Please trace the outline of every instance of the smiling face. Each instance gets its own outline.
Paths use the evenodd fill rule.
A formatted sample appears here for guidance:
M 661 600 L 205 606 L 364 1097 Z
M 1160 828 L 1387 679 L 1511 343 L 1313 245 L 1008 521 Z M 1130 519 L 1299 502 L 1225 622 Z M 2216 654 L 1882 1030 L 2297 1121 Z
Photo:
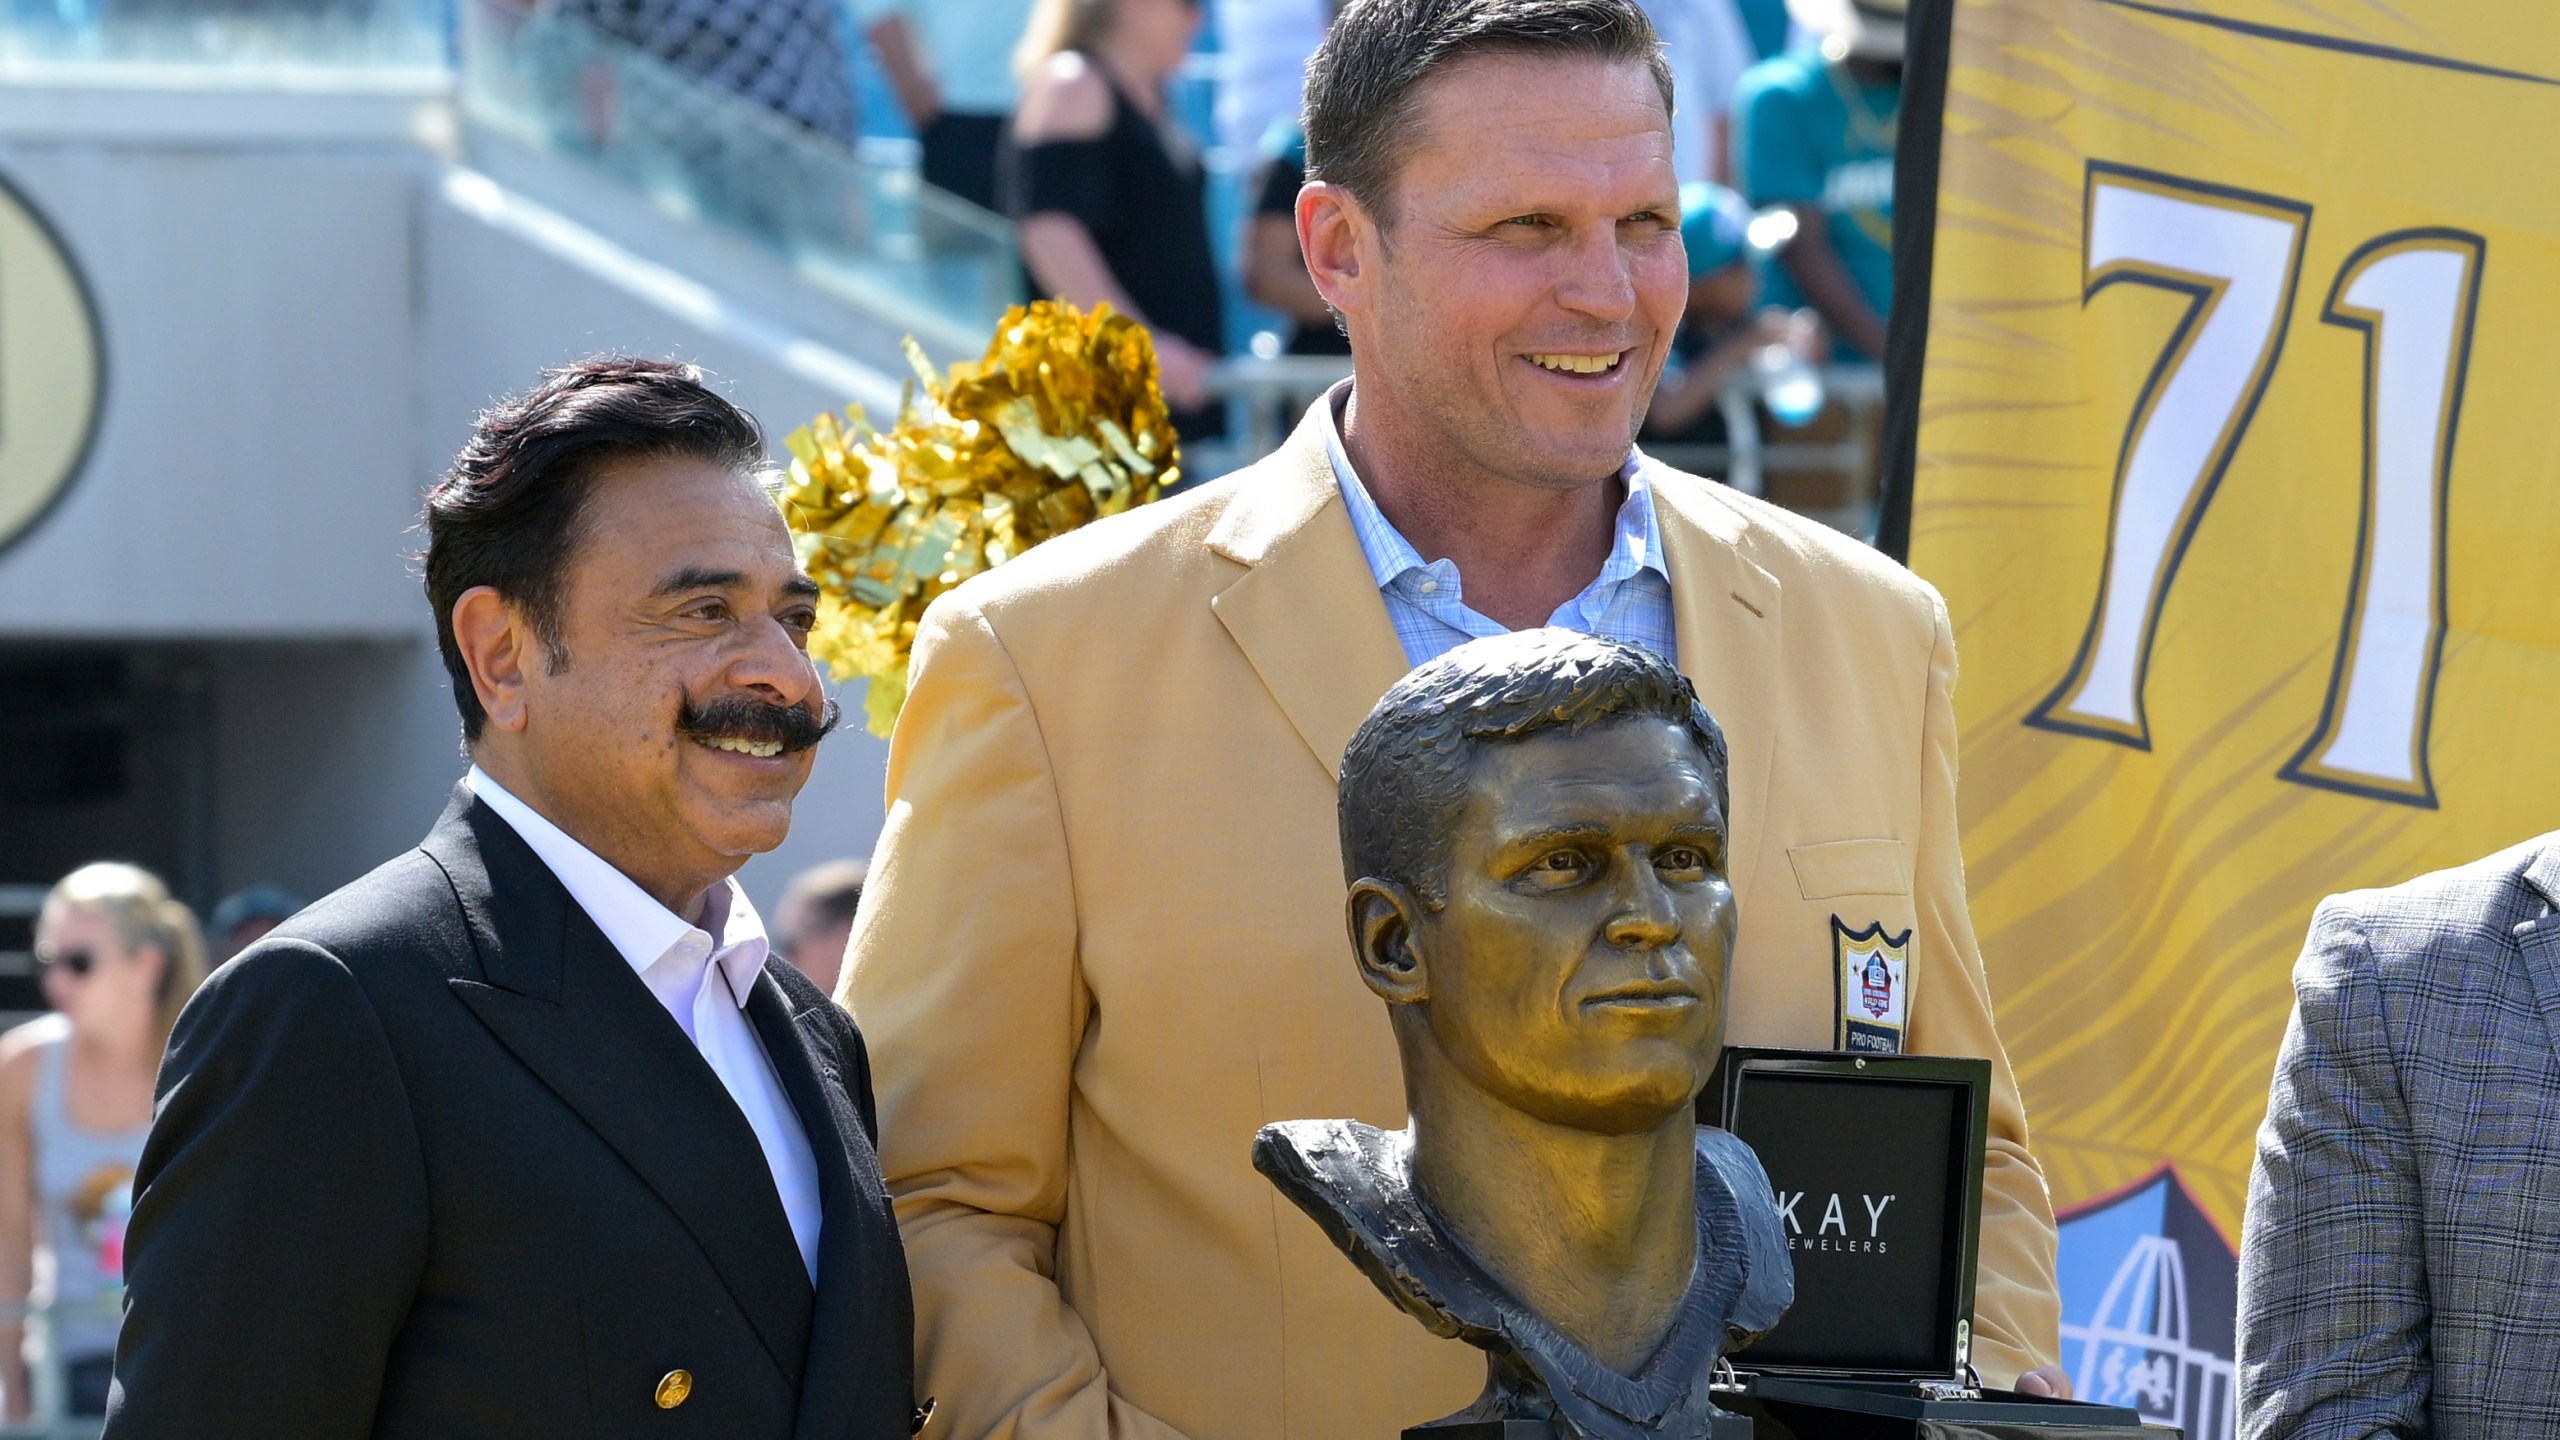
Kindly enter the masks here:
M 1499 1102 L 1554 1124 L 1615 1135 L 1647 1130 L 1692 1103 L 1722 1045 L 1725 985 L 1737 920 L 1725 872 L 1726 824 L 1716 784 L 1695 740 L 1669 720 L 1633 716 L 1578 734 L 1553 729 L 1478 751 L 1471 797 L 1457 819 L 1440 908 L 1405 907 L 1412 965 L 1399 995 L 1378 984 L 1376 964 L 1364 953 L 1364 973 L 1398 1007 L 1399 1027 L 1422 1026 L 1451 1071 Z
M 825 698 L 806 648 L 816 589 L 797 568 L 785 524 L 773 502 L 752 479 L 694 458 L 642 458 L 610 463 L 592 480 L 563 587 L 558 638 L 569 662 L 555 671 L 518 616 L 486 619 L 487 591 L 474 591 L 456 604 L 456 630 L 475 653 L 474 674 L 490 719 L 478 752 L 503 784 L 652 893 L 712 883 L 785 838 L 794 799 L 810 773 Z M 524 632 L 520 641 L 478 639 L 483 621 Z
M 1358 371 L 1355 424 L 1386 421 L 1415 431 L 1414 443 L 1493 475 L 1544 488 L 1572 488 L 1614 473 L 1624 459 L 1659 378 L 1688 288 L 1670 124 L 1654 75 L 1643 63 L 1496 53 L 1460 60 L 1422 90 L 1415 138 L 1400 164 L 1384 217 L 1322 187 L 1301 200 L 1301 228 L 1329 299 L 1345 313 Z M 1353 263 L 1347 270 L 1321 265 L 1327 238 Z

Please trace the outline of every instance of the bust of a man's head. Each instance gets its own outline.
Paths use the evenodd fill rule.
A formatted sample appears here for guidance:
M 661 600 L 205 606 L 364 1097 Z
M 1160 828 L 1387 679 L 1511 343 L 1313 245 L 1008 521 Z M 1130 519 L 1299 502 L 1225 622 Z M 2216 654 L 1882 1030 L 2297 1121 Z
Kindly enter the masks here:
M 1710 1381 L 1718 1356 L 1772 1327 L 1792 1296 L 1791 1275 L 1766 1174 L 1740 1140 L 1694 1125 L 1692 1106 L 1719 1055 L 1736 909 L 1726 877 L 1725 744 L 1688 682 L 1658 655 L 1612 641 L 1543 629 L 1472 642 L 1416 669 L 1382 699 L 1348 746 L 1338 793 L 1351 938 L 1361 977 L 1387 1003 L 1406 1081 L 1409 1127 L 1391 1132 L 1350 1119 L 1279 1121 L 1258 1134 L 1254 1161 L 1396 1303 L 1434 1331 L 1483 1347 L 1490 1361 L 1485 1394 L 1442 1425 L 1544 1420 L 1557 1440 L 1704 1440 L 1718 1422 Z
M 1338 798 L 1352 937 L 1363 980 L 1389 1004 L 1418 1124 L 1428 1124 L 1437 1088 L 1460 1087 L 1554 1125 L 1617 1135 L 1685 1120 L 1721 1049 L 1727 968 L 1737 923 L 1727 878 L 1726 755 L 1721 733 L 1685 677 L 1644 649 L 1553 629 L 1473 642 L 1416 669 L 1386 694 L 1348 746 Z

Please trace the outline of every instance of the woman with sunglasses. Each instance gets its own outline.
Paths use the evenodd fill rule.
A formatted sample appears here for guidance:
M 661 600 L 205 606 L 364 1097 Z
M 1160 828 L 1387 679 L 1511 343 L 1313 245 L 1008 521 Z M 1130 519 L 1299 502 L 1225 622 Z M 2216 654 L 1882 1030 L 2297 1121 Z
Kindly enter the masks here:
M 64 1372 L 66 1409 L 76 1415 L 103 1415 L 120 1315 L 123 1235 L 135 1169 L 152 1119 L 156 1071 L 176 1016 L 205 975 L 204 948 L 196 920 L 157 877 L 135 866 L 101 862 L 76 869 L 51 890 L 38 917 L 35 950 L 45 997 L 55 1012 L 0 1036 L 0 1304 L 22 1301 L 41 1307 L 46 1322 L 36 1337 L 15 1321 L 0 1325 L 0 1376 L 6 1376 L 6 1414 L 15 1421 L 31 1414 L 30 1361 L 48 1353 Z M 44 1283 L 37 1283 L 35 1256 L 40 1249 L 50 1258 Z

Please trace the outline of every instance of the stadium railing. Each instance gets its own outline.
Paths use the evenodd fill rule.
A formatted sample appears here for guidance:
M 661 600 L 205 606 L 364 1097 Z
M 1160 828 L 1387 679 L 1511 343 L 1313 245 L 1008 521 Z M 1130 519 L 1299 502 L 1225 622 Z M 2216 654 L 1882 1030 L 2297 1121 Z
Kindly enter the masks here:
M 1844 477 L 1852 493 L 1861 493 L 1875 466 L 1875 424 L 1883 393 L 1881 370 L 1868 365 L 1832 365 L 1821 370 L 1826 392 L 1849 411 L 1839 438 L 1827 440 L 1772 439 L 1764 429 L 1755 380 L 1746 371 L 1717 398 L 1729 439 L 1722 445 L 1639 442 L 1647 454 L 1675 468 L 1719 479 L 1748 494 L 1763 495 L 1771 472 L 1824 472 Z M 1213 478 L 1264 456 L 1277 446 L 1317 397 L 1351 372 L 1348 359 L 1304 356 L 1240 356 L 1222 361 L 1211 373 L 1210 391 L 1228 402 L 1228 439 L 1192 445 L 1185 470 L 1197 479 Z M 1856 529 L 1857 516 L 1824 516 Z
M 290 8 L 251 4 L 119 4 L 112 0 L 0 0 L 0 71 L 67 65 L 114 68 L 133 83 L 205 84 L 222 71 L 232 75 L 302 71 L 441 71 L 447 67 L 447 0 L 341 0 Z
M 459 27 L 459 94 L 465 122 L 599 169 L 648 197 L 661 211 L 745 235 L 783 256 L 806 280 L 898 320 L 935 342 L 953 334 L 985 335 L 1022 291 L 1010 222 L 919 181 L 912 142 L 871 138 L 850 149 L 650 56 L 553 7 L 527 8 L 500 0 L 464 0 Z
M 102 1417 L 67 1414 L 69 1393 L 66 1366 L 44 1341 L 46 1326 L 57 1312 L 50 1305 L 0 1304 L 0 1323 L 23 1322 L 33 1339 L 27 1364 L 31 1402 L 29 1417 L 16 1421 L 0 1420 L 0 1440 L 97 1440 L 103 1425 Z M 110 1319 L 121 1313 L 120 1297 L 111 1295 L 100 1298 L 95 1309 Z

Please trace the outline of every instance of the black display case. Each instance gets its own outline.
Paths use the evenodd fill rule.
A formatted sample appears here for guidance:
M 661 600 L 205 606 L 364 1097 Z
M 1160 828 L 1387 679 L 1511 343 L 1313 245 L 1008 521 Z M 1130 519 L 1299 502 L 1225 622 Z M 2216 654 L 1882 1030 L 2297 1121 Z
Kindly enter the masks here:
M 1898 1440 L 1937 1437 L 2176 1440 L 2176 1428 L 2146 1424 L 2133 1409 L 1982 1389 L 1971 1370 L 1971 1321 L 1991 1078 L 1988 1060 L 1734 1047 L 1699 1101 L 1699 1122 L 1731 1130 L 1756 1151 L 1777 1193 L 1796 1278 L 1795 1301 L 1776 1330 L 1731 1357 L 1737 1388 L 1718 1404 L 1754 1418 L 1758 1440 Z

